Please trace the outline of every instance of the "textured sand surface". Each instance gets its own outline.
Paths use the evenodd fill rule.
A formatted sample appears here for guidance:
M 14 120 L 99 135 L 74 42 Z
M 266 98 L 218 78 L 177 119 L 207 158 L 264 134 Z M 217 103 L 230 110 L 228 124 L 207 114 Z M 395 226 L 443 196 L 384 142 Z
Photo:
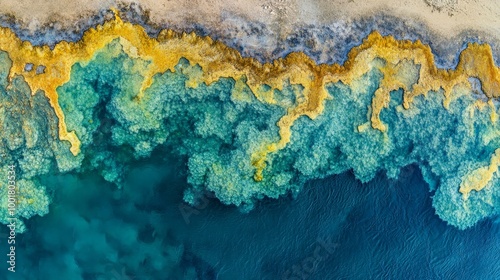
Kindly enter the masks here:
M 195 22 L 210 26 L 219 25 L 225 16 L 229 14 L 243 17 L 250 20 L 259 21 L 267 24 L 272 31 L 279 34 L 288 33 L 295 23 L 326 23 L 340 20 L 353 19 L 376 12 L 383 11 L 404 18 L 420 20 L 429 25 L 431 29 L 446 37 L 450 37 L 464 30 L 471 29 L 495 34 L 500 31 L 500 4 L 494 0 L 382 0 L 372 1 L 350 0 L 269 0 L 265 1 L 245 0 L 228 1 L 214 0 L 195 0 L 191 1 L 173 0 L 116 1 L 110 0 L 93 1 L 87 0 L 63 1 L 29 0 L 0 0 L 0 13 L 12 15 L 33 29 L 48 22 L 61 21 L 66 27 L 83 16 L 95 14 L 97 11 L 122 4 L 139 4 L 146 11 L 150 11 L 150 17 L 153 22 L 180 25 L 185 22 Z

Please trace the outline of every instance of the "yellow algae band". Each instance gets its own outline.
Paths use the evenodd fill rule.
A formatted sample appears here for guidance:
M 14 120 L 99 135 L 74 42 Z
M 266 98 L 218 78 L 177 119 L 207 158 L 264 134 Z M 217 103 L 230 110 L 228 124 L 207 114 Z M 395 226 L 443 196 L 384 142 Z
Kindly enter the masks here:
M 404 90 L 403 105 L 407 110 L 415 98 L 430 91 L 444 90 L 445 100 L 443 105 L 447 107 L 452 97 L 452 90 L 458 85 L 470 87 L 468 77 L 478 78 L 487 97 L 492 98 L 500 96 L 500 70 L 494 64 L 491 49 L 488 45 L 469 44 L 460 56 L 460 61 L 456 69 L 449 70 L 437 68 L 430 48 L 419 41 L 399 41 L 390 36 L 384 37 L 375 31 L 367 37 L 361 45 L 352 49 L 344 65 L 318 65 L 309 57 L 302 53 L 292 53 L 271 63 L 262 64 L 251 58 L 242 58 L 238 52 L 208 37 L 200 37 L 194 34 L 181 34 L 168 30 L 161 31 L 157 39 L 150 38 L 141 26 L 125 22 L 116 14 L 115 18 L 96 28 L 86 31 L 82 39 L 77 43 L 59 42 L 52 50 L 46 46 L 37 47 L 28 42 L 23 42 L 8 28 L 0 28 L 0 50 L 6 51 L 13 63 L 8 76 L 10 80 L 17 75 L 22 75 L 34 94 L 40 89 L 46 95 L 59 120 L 59 138 L 70 142 L 73 155 L 80 153 L 80 142 L 74 131 L 67 131 L 63 113 L 58 101 L 57 89 L 69 81 L 71 68 L 75 64 L 89 61 L 96 52 L 118 38 L 125 52 L 131 57 L 144 59 L 151 62 L 142 74 L 144 78 L 138 95 L 139 99 L 143 96 L 144 90 L 151 86 L 155 74 L 172 71 L 181 58 L 186 58 L 190 63 L 199 65 L 203 71 L 194 79 L 189 81 L 189 86 L 193 87 L 202 82 L 209 85 L 223 77 L 229 77 L 239 81 L 245 79 L 248 87 L 260 102 L 281 105 L 271 95 L 263 93 L 260 86 L 265 85 L 274 90 L 282 90 L 285 82 L 302 85 L 304 89 L 301 97 L 293 106 L 287 105 L 287 112 L 277 123 L 280 139 L 278 143 L 261 143 L 261 148 L 253 154 L 250 160 L 256 169 L 254 179 L 258 181 L 263 180 L 262 172 L 266 166 L 267 155 L 283 148 L 291 141 L 291 127 L 301 115 L 314 119 L 324 111 L 324 101 L 330 97 L 325 88 L 326 83 L 340 82 L 348 85 L 374 68 L 378 68 L 384 76 L 372 100 L 370 123 L 373 128 L 385 132 L 387 128 L 380 119 L 380 113 L 390 102 L 390 92 L 399 89 Z M 403 72 L 409 67 L 401 67 L 402 63 L 411 63 L 419 67 L 415 77 L 417 81 L 410 88 L 404 78 L 409 76 Z M 26 63 L 31 63 L 36 67 L 40 65 L 45 66 L 45 72 L 25 71 Z M 384 59 L 384 64 L 371 63 L 377 59 Z
M 372 104 L 373 110 L 371 121 L 373 128 L 386 130 L 379 118 L 380 113 L 389 101 L 389 91 L 403 87 L 405 91 L 404 106 L 408 109 L 413 98 L 430 90 L 444 89 L 446 96 L 450 98 L 451 91 L 456 84 L 467 83 L 467 77 L 477 77 L 481 81 L 484 93 L 490 98 L 499 96 L 500 76 L 498 68 L 494 65 L 491 50 L 488 45 L 471 44 L 461 53 L 460 62 L 455 70 L 444 70 L 436 68 L 430 48 L 419 42 L 398 41 L 391 37 L 383 37 L 374 31 L 361 45 L 350 52 L 345 65 L 317 65 L 308 57 L 301 53 L 292 53 L 284 59 L 279 59 L 271 64 L 261 64 L 251 58 L 243 58 L 234 50 L 212 40 L 208 37 L 199 37 L 194 34 L 179 34 L 169 30 L 162 31 L 157 39 L 150 38 L 141 26 L 123 22 L 117 14 L 114 19 L 95 29 L 88 30 L 78 43 L 59 42 L 52 51 L 47 46 L 39 47 L 32 46 L 29 42 L 22 42 L 9 28 L 1 28 L 0 49 L 6 51 L 13 62 L 9 75 L 10 80 L 16 75 L 22 75 L 34 93 L 38 90 L 44 91 L 59 120 L 59 135 L 61 140 L 68 140 L 71 144 L 71 152 L 75 155 L 79 153 L 79 139 L 73 132 L 67 132 L 64 117 L 57 100 L 56 88 L 68 82 L 71 68 L 75 63 L 89 61 L 95 53 L 113 40 L 119 37 L 126 53 L 132 57 L 139 57 L 152 62 L 145 72 L 141 93 L 150 86 L 154 75 L 173 69 L 181 57 L 187 58 L 191 63 L 200 65 L 203 70 L 201 81 L 209 84 L 223 77 L 231 77 L 238 80 L 244 75 L 247 79 L 247 84 L 259 100 L 271 103 L 276 101 L 261 96 L 258 89 L 263 84 L 269 85 L 273 89 L 282 89 L 283 81 L 288 80 L 293 84 L 301 84 L 305 89 L 303 102 L 290 109 L 279 123 L 281 140 L 277 145 L 271 146 L 266 145 L 253 162 L 262 169 L 266 154 L 281 148 L 288 143 L 290 136 L 290 127 L 297 118 L 304 115 L 313 118 L 322 112 L 322 103 L 327 97 L 324 85 L 329 82 L 343 81 L 347 84 L 369 71 L 369 62 L 378 57 L 388 61 L 381 70 L 386 74 Z M 411 91 L 401 81 L 395 80 L 391 74 L 397 72 L 399 63 L 409 59 L 420 66 L 419 81 Z M 46 66 L 44 73 L 24 72 L 27 63 Z

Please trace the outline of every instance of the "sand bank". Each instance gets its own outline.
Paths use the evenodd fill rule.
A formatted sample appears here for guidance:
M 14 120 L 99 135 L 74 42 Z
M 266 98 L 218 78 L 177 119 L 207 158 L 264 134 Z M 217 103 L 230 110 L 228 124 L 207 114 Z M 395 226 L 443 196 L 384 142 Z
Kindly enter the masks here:
M 101 10 L 122 4 L 128 5 L 132 3 L 139 4 L 143 10 L 148 11 L 151 20 L 156 23 L 180 26 L 186 23 L 195 22 L 210 27 L 218 27 L 228 14 L 237 15 L 252 21 L 257 21 L 266 24 L 274 33 L 287 34 L 296 23 L 317 24 L 327 23 L 342 20 L 355 20 L 360 17 L 383 11 L 405 19 L 409 19 L 421 21 L 429 26 L 431 30 L 445 37 L 452 37 L 465 30 L 475 30 L 499 35 L 500 29 L 500 4 L 493 0 L 389 0 L 366 1 L 354 0 L 273 0 L 264 1 L 248 0 L 225 1 L 217 0 L 195 0 L 191 1 L 179 0 L 164 0 L 122 1 L 104 0 L 100 1 L 80 0 L 73 1 L 68 5 L 69 1 L 23 0 L 0 0 L 0 13 L 12 15 L 32 30 L 49 23 L 56 21 L 61 23 L 64 27 L 69 27 L 79 19 L 96 13 Z

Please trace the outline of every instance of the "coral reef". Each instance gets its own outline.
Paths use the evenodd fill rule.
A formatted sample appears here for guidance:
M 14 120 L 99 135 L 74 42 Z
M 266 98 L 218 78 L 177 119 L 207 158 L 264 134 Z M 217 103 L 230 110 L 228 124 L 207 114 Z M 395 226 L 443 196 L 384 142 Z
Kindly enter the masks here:
M 455 69 L 436 68 L 431 48 L 418 41 L 399 40 L 373 32 L 361 44 L 351 50 L 345 64 L 318 64 L 304 53 L 294 52 L 282 59 L 263 64 L 252 58 L 244 58 L 236 51 L 210 38 L 164 30 L 155 38 L 150 38 L 141 26 L 125 22 L 116 14 L 115 19 L 86 32 L 78 43 L 60 42 L 52 49 L 23 42 L 8 28 L 0 28 L 0 48 L 4 65 L 1 70 L 2 98 L 0 103 L 2 154 L 19 169 L 19 188 L 25 190 L 28 203 L 20 217 L 46 213 L 48 202 L 44 187 L 38 184 L 37 176 L 54 172 L 98 170 L 105 179 L 120 186 L 129 161 L 146 157 L 155 152 L 172 151 L 187 159 L 188 180 L 192 187 L 185 194 L 185 200 L 193 204 L 200 192 L 211 191 L 224 203 L 251 209 L 256 199 L 298 192 L 306 180 L 324 177 L 351 169 L 362 182 L 370 181 L 378 171 L 385 170 L 389 177 L 396 177 L 401 167 L 415 163 L 422 168 L 426 181 L 435 189 L 434 206 L 442 219 L 460 228 L 470 227 L 483 218 L 499 214 L 499 191 L 493 187 L 498 183 L 498 150 L 500 146 L 496 100 L 500 95 L 500 70 L 496 67 L 490 46 L 483 44 L 470 44 L 461 52 L 459 62 Z M 476 90 L 471 78 L 477 79 L 482 88 Z

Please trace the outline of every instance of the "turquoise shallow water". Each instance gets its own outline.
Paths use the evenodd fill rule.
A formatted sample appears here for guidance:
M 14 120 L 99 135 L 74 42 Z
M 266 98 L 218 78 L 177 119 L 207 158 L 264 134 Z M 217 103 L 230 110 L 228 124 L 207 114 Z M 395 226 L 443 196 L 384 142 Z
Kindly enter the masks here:
M 27 223 L 28 231 L 19 238 L 18 272 L 11 279 L 404 279 L 497 279 L 500 275 L 500 264 L 497 255 L 500 248 L 499 225 L 491 221 L 482 222 L 470 229 L 462 231 L 446 225 L 434 212 L 427 186 L 418 170 L 413 166 L 406 167 L 398 180 L 389 180 L 381 173 L 370 183 L 362 184 L 349 173 L 309 182 L 295 200 L 288 198 L 261 201 L 251 213 L 243 214 L 235 208 L 222 205 L 216 199 L 208 197 L 206 202 L 188 216 L 180 210 L 185 179 L 173 164 L 150 161 L 135 164 L 122 191 L 113 191 L 110 185 L 98 177 L 88 174 L 81 176 L 68 175 L 44 178 L 43 182 L 53 186 L 56 195 L 48 215 L 31 219 Z

